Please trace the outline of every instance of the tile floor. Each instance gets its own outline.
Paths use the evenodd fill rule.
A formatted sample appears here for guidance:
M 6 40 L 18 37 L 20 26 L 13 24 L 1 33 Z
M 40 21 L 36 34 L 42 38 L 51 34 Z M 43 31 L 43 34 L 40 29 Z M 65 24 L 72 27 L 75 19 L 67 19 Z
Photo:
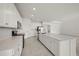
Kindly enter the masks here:
M 31 37 L 27 39 L 25 39 L 25 46 L 22 53 L 22 56 L 52 56 L 52 54 L 39 42 L 36 37 Z

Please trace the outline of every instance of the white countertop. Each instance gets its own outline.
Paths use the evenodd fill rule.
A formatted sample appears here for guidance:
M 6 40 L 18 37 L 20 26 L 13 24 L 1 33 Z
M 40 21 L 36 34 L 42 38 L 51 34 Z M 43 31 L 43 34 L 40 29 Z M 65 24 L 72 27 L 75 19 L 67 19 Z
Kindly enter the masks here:
M 43 34 L 41 35 L 46 35 L 46 36 L 54 38 L 58 40 L 63 40 L 72 39 L 76 39 L 76 37 L 66 35 L 56 34 L 49 33 L 47 34 Z

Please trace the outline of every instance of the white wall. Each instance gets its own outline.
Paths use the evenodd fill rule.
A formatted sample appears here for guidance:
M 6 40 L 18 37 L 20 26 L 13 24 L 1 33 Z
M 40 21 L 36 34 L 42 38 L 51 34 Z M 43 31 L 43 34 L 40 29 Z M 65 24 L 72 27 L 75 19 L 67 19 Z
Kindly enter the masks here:
M 32 27 L 33 35 L 36 36 L 37 34 L 37 29 L 36 31 L 37 27 L 37 26 L 41 26 L 42 25 L 38 22 L 32 22 Z
M 72 13 L 74 14 L 69 14 L 65 16 L 62 18 L 60 19 L 62 20 L 57 20 L 50 22 L 46 22 L 42 23 L 44 24 L 44 26 L 50 25 L 51 26 L 50 33 L 62 34 L 75 35 L 79 35 L 79 13 Z M 35 30 L 36 26 L 39 26 L 41 24 L 34 22 L 30 21 L 32 20 L 27 19 L 23 19 L 23 29 L 26 34 L 25 38 L 26 36 L 26 38 L 29 37 L 36 35 L 36 31 Z
M 50 33 L 60 34 L 61 27 L 62 23 L 62 21 L 52 21 L 51 23 L 50 21 L 51 30 L 50 28 Z
M 43 22 L 43 27 L 44 25 L 45 31 L 43 32 L 50 33 L 51 27 L 50 29 L 51 23 L 49 22 Z
M 38 26 L 41 24 L 34 22 L 33 22 L 29 19 L 23 19 L 23 25 L 22 23 L 23 29 L 24 34 L 25 32 L 25 38 L 32 37 L 30 36 L 35 36 L 36 34 L 36 30 L 35 30 L 37 25 Z
M 58 22 L 56 19 L 56 21 L 48 22 L 44 22 L 43 25 L 45 26 L 50 25 L 51 29 L 50 27 L 50 33 L 62 34 L 75 35 L 79 35 L 79 14 L 71 14 L 73 15 L 68 15 L 63 17 L 60 22 L 59 20 Z M 25 38 L 26 36 L 26 38 L 29 37 L 36 35 L 36 29 L 35 31 L 36 27 L 36 26 L 40 26 L 40 23 L 33 22 L 29 19 L 23 19 L 23 30 L 26 34 Z
M 64 18 L 63 17 L 63 22 L 61 27 L 61 31 L 59 31 L 63 34 L 74 35 L 79 35 L 79 14 L 72 14 L 74 15 L 70 15 Z
M 23 25 L 22 23 L 23 32 L 25 33 L 25 37 L 29 37 L 31 34 L 32 36 L 31 32 L 31 28 L 32 24 L 31 26 L 31 21 L 27 19 L 23 19 Z
M 61 17 L 61 20 L 58 21 L 58 20 L 50 22 L 51 27 L 51 31 L 50 29 L 51 33 L 61 34 L 74 35 L 78 35 L 79 37 L 79 13 L 72 13 L 74 14 L 70 14 L 66 16 L 65 15 L 62 19 Z

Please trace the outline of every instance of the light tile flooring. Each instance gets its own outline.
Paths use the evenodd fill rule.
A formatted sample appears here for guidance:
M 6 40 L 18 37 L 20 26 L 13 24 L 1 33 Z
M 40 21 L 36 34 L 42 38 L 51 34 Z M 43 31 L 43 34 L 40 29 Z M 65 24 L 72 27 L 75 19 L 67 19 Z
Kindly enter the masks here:
M 22 53 L 22 56 L 52 56 L 52 54 L 39 42 L 36 37 L 31 37 L 27 39 L 25 39 L 25 46 Z

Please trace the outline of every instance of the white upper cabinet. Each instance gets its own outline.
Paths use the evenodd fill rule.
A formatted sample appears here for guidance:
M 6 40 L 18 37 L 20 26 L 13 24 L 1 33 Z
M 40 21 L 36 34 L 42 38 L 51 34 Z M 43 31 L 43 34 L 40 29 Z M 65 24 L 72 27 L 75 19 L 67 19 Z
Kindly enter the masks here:
M 17 28 L 17 22 L 20 18 L 21 20 L 21 18 L 14 4 L 8 3 L 2 3 L 4 4 L 0 4 L 0 27 L 6 27 L 13 28 Z

